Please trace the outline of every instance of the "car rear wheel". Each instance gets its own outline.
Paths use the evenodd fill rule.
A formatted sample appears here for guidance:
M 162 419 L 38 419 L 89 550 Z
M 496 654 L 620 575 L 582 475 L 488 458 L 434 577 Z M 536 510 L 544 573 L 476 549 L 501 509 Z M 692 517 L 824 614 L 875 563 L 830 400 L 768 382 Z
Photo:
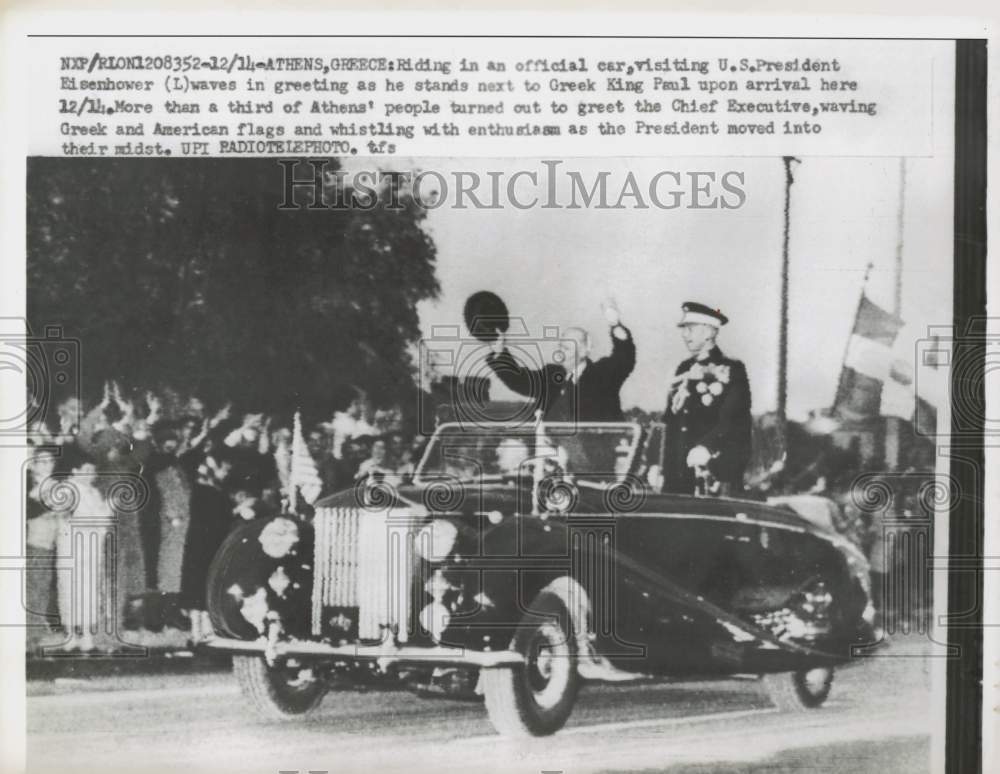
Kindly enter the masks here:
M 797 712 L 820 707 L 826 700 L 830 693 L 834 676 L 834 667 L 817 667 L 792 673 L 765 674 L 763 680 L 772 701 L 779 710 L 789 712 Z
M 554 733 L 564 725 L 574 706 L 581 680 L 577 671 L 577 648 L 568 612 L 558 597 L 546 593 L 531 606 L 531 612 L 522 619 L 514 636 L 512 647 L 524 656 L 524 664 L 509 668 L 483 669 L 482 686 L 489 718 L 498 732 L 505 736 L 540 736 Z
M 306 714 L 318 707 L 326 692 L 326 686 L 312 675 L 311 671 L 282 665 L 269 667 L 262 656 L 252 655 L 235 655 L 233 659 L 233 671 L 242 692 L 251 702 L 255 710 L 263 717 L 274 720 L 286 720 Z

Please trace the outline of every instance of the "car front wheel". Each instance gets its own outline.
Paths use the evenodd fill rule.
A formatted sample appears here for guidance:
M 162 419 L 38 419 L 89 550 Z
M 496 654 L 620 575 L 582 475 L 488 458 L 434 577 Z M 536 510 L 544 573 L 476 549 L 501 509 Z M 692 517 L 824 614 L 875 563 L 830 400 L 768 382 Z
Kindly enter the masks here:
M 511 646 L 524 657 L 524 664 L 509 668 L 484 669 L 482 675 L 482 687 L 489 717 L 497 732 L 505 736 L 540 736 L 554 733 L 564 725 L 574 706 L 581 680 L 577 671 L 577 647 L 569 615 L 563 603 L 554 595 L 546 594 L 538 598 L 519 625 Z
M 834 673 L 833 667 L 814 667 L 816 668 L 789 673 L 765 674 L 763 680 L 772 701 L 780 711 L 797 712 L 820 707 L 827 699 L 831 690 Z
M 326 692 L 326 685 L 312 675 L 311 671 L 282 665 L 268 666 L 263 657 L 255 655 L 235 655 L 233 659 L 233 671 L 242 692 L 251 702 L 255 710 L 263 717 L 274 720 L 286 720 L 306 714 L 318 707 Z

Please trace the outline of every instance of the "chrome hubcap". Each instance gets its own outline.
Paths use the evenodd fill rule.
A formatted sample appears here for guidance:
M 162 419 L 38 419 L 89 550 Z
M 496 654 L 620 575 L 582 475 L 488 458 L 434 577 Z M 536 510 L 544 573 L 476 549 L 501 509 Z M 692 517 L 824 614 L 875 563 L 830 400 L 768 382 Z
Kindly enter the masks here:
M 311 669 L 298 669 L 292 668 L 286 672 L 284 681 L 287 688 L 295 692 L 307 690 L 315 683 L 316 679 Z
M 569 646 L 561 629 L 553 624 L 547 623 L 540 627 L 531 642 L 531 648 L 527 665 L 528 679 L 534 700 L 541 708 L 550 708 L 556 705 L 562 697 L 569 682 L 571 665 Z
M 831 678 L 831 673 L 829 669 L 824 667 L 819 667 L 807 671 L 803 677 L 803 683 L 810 694 L 815 695 L 822 693 L 825 688 L 829 683 Z

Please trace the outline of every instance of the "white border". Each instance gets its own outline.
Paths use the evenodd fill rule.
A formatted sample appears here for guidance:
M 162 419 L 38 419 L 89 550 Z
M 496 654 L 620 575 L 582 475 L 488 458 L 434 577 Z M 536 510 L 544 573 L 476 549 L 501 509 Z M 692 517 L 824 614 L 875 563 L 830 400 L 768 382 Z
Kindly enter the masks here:
M 121 33 L 185 34 L 196 28 L 200 34 L 266 33 L 276 35 L 328 30 L 343 34 L 366 34 L 378 29 L 382 34 L 468 34 L 480 30 L 492 35 L 557 34 L 630 35 L 639 30 L 675 36 L 850 37 L 933 38 L 980 37 L 990 38 L 990 148 L 996 148 L 996 109 L 998 104 L 996 27 L 985 4 L 973 4 L 975 17 L 810 16 L 614 14 L 516 13 L 348 13 L 335 17 L 326 12 L 281 13 L 204 11 L 193 13 L 135 12 L 136 2 L 126 11 L 61 12 L 16 8 L 0 17 L 0 116 L 0 181 L 0 254 L 6 257 L 0 291 L 0 317 L 24 317 L 25 157 L 28 127 L 16 120 L 30 85 L 23 65 L 27 42 L 23 36 L 30 33 L 99 34 L 114 30 Z M 24 769 L 24 716 L 23 631 L 4 627 L 0 632 L 0 657 L 4 666 L 4 694 L 0 712 L 3 743 L 0 770 L 16 772 Z M 1000 591 L 999 565 L 986 574 L 986 621 L 995 624 L 984 632 L 984 759 L 987 770 L 998 753 L 996 707 L 1000 706 L 1000 635 L 996 629 Z M 987 556 L 1000 556 L 1000 527 L 996 505 L 1000 496 L 1000 476 L 985 475 L 987 502 Z M 0 447 L 0 474 L 6 482 L 19 480 L 22 457 Z M 19 519 L 4 519 L 0 539 L 5 547 L 21 539 Z M 3 486 L 4 513 L 19 513 L 19 486 Z M 0 395 L 1 416 L 15 415 L 24 395 Z M 1000 471 L 1000 451 L 995 446 L 986 450 L 986 471 Z M 997 234 L 999 215 L 991 189 L 988 209 L 990 234 Z M 989 288 L 1000 291 L 1000 271 L 989 261 Z M 987 395 L 987 417 L 996 417 L 1000 394 Z M 896 9 L 911 14 L 920 9 L 920 2 L 909 2 Z M 943 744 L 935 747 L 935 763 L 943 763 Z M 990 153 L 990 172 L 997 173 L 997 153 Z M 789 7 L 808 14 L 815 9 L 789 3 Z M 870 12 L 871 4 L 857 1 L 855 7 Z M 995 299 L 989 306 L 990 314 L 1000 316 Z M 9 615 L 13 600 L 4 598 L 5 613 Z M 946 602 L 947 596 L 936 589 L 935 598 Z M 959 11 L 963 4 L 951 2 L 949 9 Z

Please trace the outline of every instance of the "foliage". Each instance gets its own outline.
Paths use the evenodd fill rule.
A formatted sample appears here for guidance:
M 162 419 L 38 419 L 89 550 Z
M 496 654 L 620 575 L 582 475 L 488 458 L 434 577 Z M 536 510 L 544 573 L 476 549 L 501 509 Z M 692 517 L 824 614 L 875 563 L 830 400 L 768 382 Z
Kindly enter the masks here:
M 104 379 L 114 378 L 135 389 L 166 388 L 196 394 L 213 403 L 234 400 L 240 406 L 274 410 L 296 406 L 324 412 L 347 402 L 359 388 L 377 403 L 396 401 L 413 392 L 412 363 L 408 350 L 419 334 L 417 302 L 438 296 L 435 246 L 421 224 L 426 213 L 403 191 L 397 209 L 279 209 L 283 193 L 282 167 L 274 160 L 64 159 L 34 158 L 28 166 L 28 314 L 32 331 L 56 324 L 81 342 L 84 396 L 98 396 Z M 379 193 L 383 202 L 389 195 L 384 185 Z

